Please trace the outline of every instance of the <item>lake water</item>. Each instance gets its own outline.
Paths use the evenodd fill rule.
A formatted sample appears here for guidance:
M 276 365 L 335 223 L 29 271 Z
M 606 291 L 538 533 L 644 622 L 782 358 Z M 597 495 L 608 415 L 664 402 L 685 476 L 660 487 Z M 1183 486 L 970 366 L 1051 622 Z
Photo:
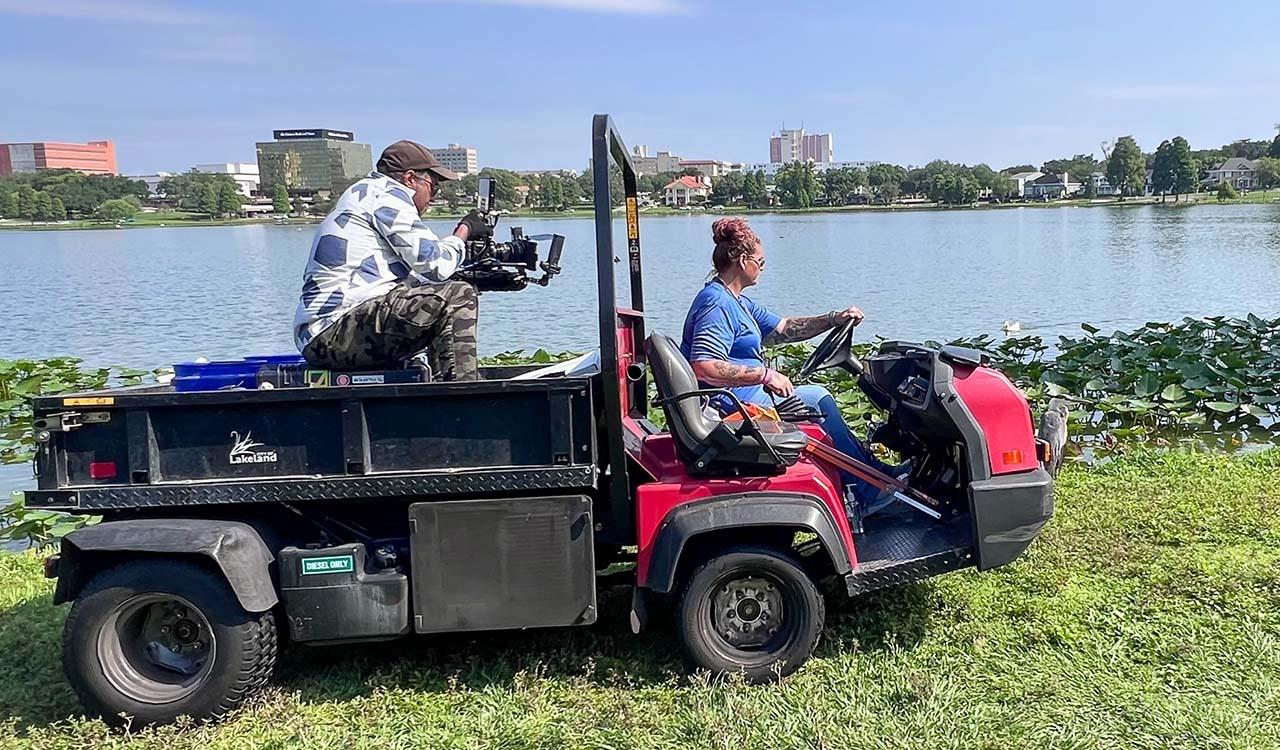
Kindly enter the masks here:
M 751 296 L 783 314 L 813 314 L 856 303 L 868 316 L 858 334 L 917 340 L 999 332 L 1003 321 L 1019 320 L 1024 331 L 1050 336 L 1077 333 L 1082 320 L 1110 330 L 1191 315 L 1280 315 L 1280 205 L 1170 206 L 1027 208 L 980 211 L 859 212 L 752 216 L 750 222 L 767 246 L 768 268 Z M 46 232 L 0 231 L 0 358 L 76 355 L 91 363 L 151 368 L 206 355 L 209 359 L 293 350 L 289 330 L 313 227 L 257 226 Z M 504 220 L 497 234 L 518 223 L 530 234 L 558 232 L 567 236 L 561 274 L 549 287 L 482 296 L 480 336 L 482 355 L 515 349 L 581 350 L 597 346 L 593 225 L 589 219 L 524 219 Z M 678 338 L 686 308 L 710 269 L 710 215 L 641 219 L 649 326 Z M 31 471 L 25 467 L 0 467 L 0 492 L 27 484 Z M 617 253 L 626 254 L 621 221 L 615 223 Z M 450 222 L 440 222 L 436 231 L 451 231 Z

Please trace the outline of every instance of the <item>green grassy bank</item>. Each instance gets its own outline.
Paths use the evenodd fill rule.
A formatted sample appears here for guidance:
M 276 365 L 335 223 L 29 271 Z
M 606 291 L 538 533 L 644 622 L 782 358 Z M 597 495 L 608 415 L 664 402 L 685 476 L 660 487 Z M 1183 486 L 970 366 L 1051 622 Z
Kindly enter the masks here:
M 1280 450 L 1236 457 L 1179 452 L 1131 455 L 1097 468 L 1072 467 L 1061 477 L 1057 517 L 1022 561 L 993 573 L 964 572 L 836 604 L 816 659 L 784 684 L 761 687 L 708 681 L 683 670 L 668 632 L 660 629 L 632 638 L 625 624 L 626 595 L 619 591 L 603 603 L 601 622 L 588 629 L 423 639 L 397 643 L 288 651 L 273 685 L 257 703 L 222 725 L 110 734 L 99 721 L 84 719 L 61 675 L 56 652 L 64 609 L 53 607 L 35 555 L 0 555 L 0 748 L 279 748 L 797 748 L 1280 748 Z

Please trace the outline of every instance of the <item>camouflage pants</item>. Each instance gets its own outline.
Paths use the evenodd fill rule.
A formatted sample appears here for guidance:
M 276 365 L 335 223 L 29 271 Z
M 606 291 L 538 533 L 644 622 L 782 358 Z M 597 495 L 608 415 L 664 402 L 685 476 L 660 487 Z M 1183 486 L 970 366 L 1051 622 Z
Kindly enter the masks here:
M 456 280 L 437 284 L 401 285 L 384 295 L 357 305 L 306 345 L 302 354 L 311 365 L 329 369 L 360 369 L 394 367 L 404 360 L 428 349 L 434 378 L 446 380 L 475 380 L 477 376 L 477 347 L 478 299 L 475 286 Z

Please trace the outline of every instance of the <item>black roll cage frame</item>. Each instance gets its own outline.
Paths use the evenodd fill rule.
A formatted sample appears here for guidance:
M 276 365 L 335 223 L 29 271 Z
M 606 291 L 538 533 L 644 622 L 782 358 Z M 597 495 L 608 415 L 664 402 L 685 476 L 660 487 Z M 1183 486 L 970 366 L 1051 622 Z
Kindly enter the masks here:
M 618 366 L 619 353 L 618 336 L 619 320 L 615 282 L 612 201 L 610 190 L 610 159 L 622 173 L 631 310 L 638 314 L 630 323 L 636 357 L 643 357 L 644 323 L 643 278 L 639 226 L 636 171 L 622 139 L 609 115 L 596 113 L 592 122 L 592 153 L 593 195 L 596 242 L 600 356 L 607 465 L 608 469 L 608 498 L 613 532 L 626 538 L 634 536 L 634 516 L 628 460 L 623 437 L 622 388 Z M 642 376 L 628 379 L 628 418 L 639 419 L 646 417 L 647 379 Z

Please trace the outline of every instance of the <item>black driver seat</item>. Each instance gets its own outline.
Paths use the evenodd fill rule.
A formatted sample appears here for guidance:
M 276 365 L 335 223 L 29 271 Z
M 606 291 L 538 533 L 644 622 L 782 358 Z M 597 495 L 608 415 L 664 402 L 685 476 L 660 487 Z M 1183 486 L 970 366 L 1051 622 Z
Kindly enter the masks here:
M 808 442 L 808 436 L 792 424 L 785 422 L 757 422 L 747 419 L 736 425 L 704 414 L 703 403 L 712 392 L 701 390 L 691 366 L 671 339 L 659 332 L 648 336 L 645 346 L 649 365 L 653 373 L 658 395 L 679 455 L 691 475 L 769 475 L 781 473 L 788 466 L 795 464 Z

